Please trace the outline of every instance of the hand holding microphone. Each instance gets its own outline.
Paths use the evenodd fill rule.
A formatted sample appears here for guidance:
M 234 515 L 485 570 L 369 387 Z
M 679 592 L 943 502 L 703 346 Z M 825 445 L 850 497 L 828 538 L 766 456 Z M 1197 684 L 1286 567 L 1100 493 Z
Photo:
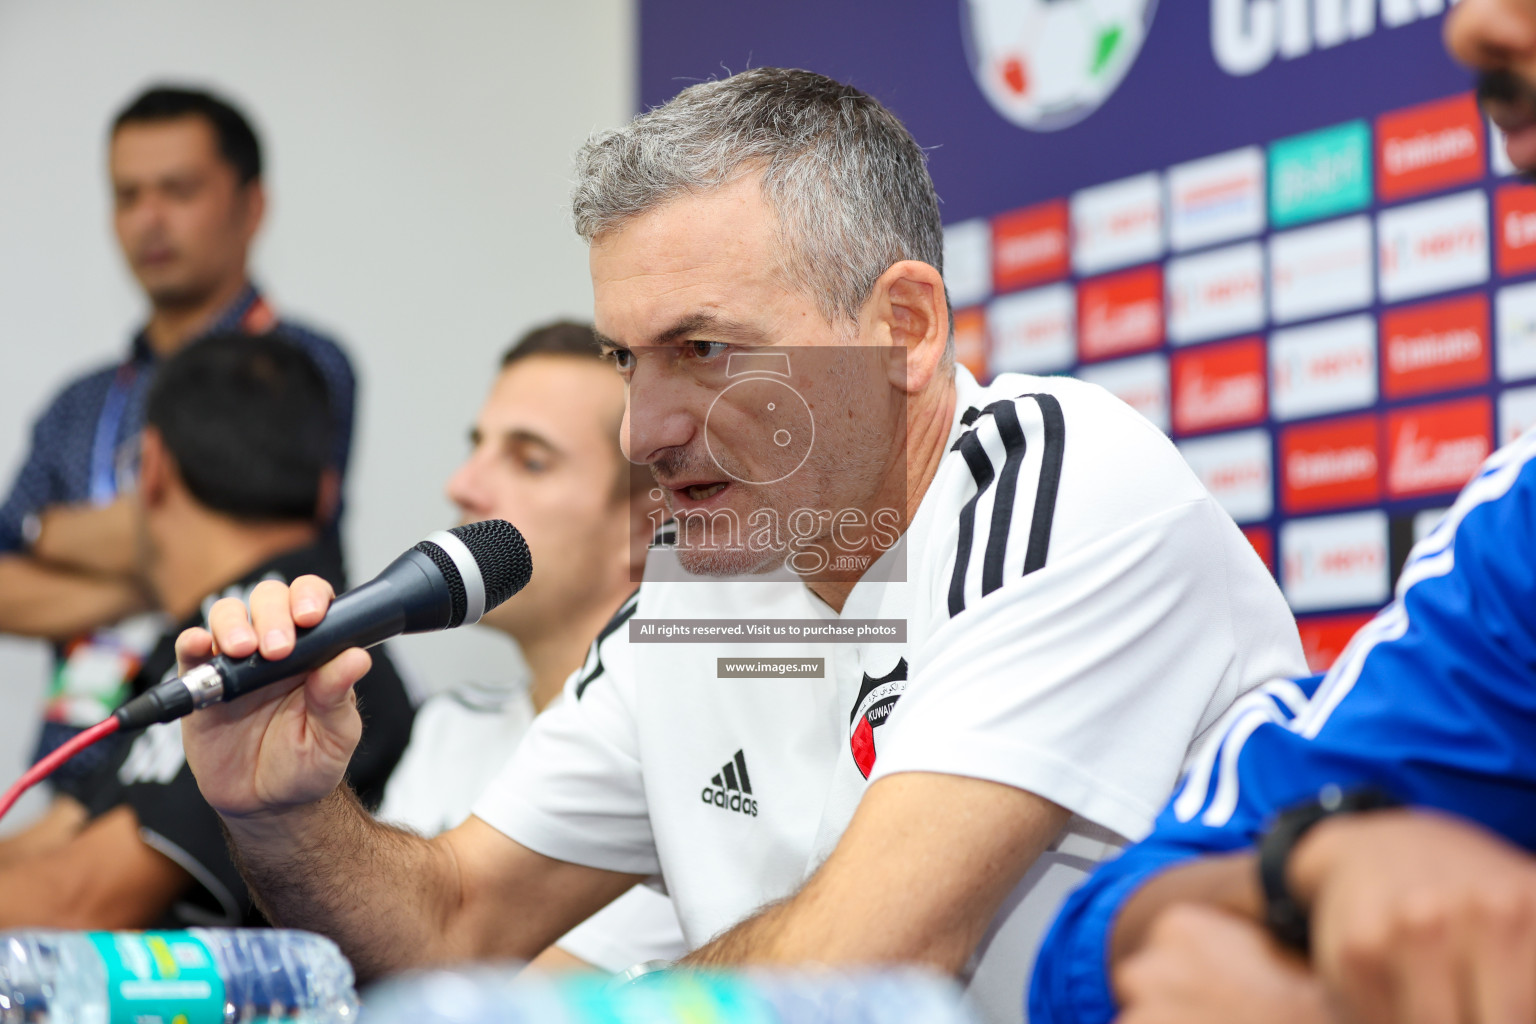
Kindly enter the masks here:
M 525 542 L 509 523 L 492 520 L 434 534 L 400 557 L 374 579 L 335 599 L 328 584 L 316 577 L 302 577 L 289 586 L 270 580 L 252 591 L 249 611 L 238 599 L 222 599 L 209 613 L 209 630 L 187 630 L 176 642 L 181 676 L 158 686 L 122 709 L 135 719 L 167 720 L 196 706 L 206 710 L 183 721 L 186 756 L 209 804 L 228 817 L 240 817 L 316 801 L 339 785 L 362 731 L 351 688 L 370 668 L 368 656 L 357 649 L 403 633 L 425 632 L 471 623 L 526 585 L 532 570 Z

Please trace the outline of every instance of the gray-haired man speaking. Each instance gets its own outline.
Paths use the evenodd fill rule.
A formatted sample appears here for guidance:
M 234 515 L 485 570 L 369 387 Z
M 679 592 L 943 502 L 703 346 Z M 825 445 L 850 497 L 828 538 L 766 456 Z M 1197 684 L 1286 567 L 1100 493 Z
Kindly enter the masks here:
M 364 976 L 474 957 L 529 956 L 638 881 L 658 877 L 675 902 L 695 963 L 928 964 L 966 979 L 990 1020 L 1016 1020 L 1037 938 L 1062 896 L 1092 864 L 1147 831 L 1192 741 L 1252 684 L 1304 666 L 1291 617 L 1261 562 L 1157 431 L 1103 391 L 1070 380 L 1004 375 L 984 389 L 951 357 L 937 200 L 917 143 L 872 97 L 809 72 L 761 69 L 685 90 L 669 104 L 590 141 L 579 156 L 574 216 L 590 247 L 598 332 L 629 389 L 623 442 L 631 461 L 648 464 L 677 523 L 675 543 L 652 551 L 644 582 L 464 825 L 431 842 L 374 823 L 340 783 L 358 721 L 348 691 L 368 660 L 352 650 L 302 681 L 188 718 L 185 747 L 209 802 L 223 814 L 255 891 L 273 920 L 333 935 Z M 321 581 L 303 580 L 214 608 L 213 635 L 189 630 L 179 651 L 188 665 L 210 653 L 284 655 L 297 625 L 317 623 L 331 595 Z

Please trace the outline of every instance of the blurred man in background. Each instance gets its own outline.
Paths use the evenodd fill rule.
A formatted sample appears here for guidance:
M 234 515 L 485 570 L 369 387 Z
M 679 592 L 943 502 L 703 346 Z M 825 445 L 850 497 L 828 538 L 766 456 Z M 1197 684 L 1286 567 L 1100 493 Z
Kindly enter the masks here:
M 196 342 L 165 361 L 147 397 L 138 483 L 129 506 L 146 588 L 170 620 L 130 682 L 126 696 L 135 696 L 175 672 L 174 639 L 182 629 L 203 623 L 205 610 L 219 597 L 248 594 L 263 580 L 289 580 L 309 572 L 339 583 L 341 567 L 316 510 L 334 499 L 333 424 L 324 380 L 304 352 L 271 334 L 254 337 L 225 333 Z M 44 823 L 23 836 L 31 851 L 0 869 L 0 927 L 135 928 L 213 924 L 232 926 L 260 922 L 229 855 L 216 814 L 202 799 L 182 753 L 180 725 L 172 722 L 124 739 L 104 765 L 75 787 L 74 830 Z M 363 802 L 374 806 L 410 735 L 411 711 L 405 688 L 381 649 L 358 693 L 364 723 L 363 740 L 347 774 Z
M 392 777 L 378 816 L 432 836 L 464 823 L 484 789 L 504 765 L 536 715 L 555 699 L 569 676 L 580 669 L 591 642 L 636 589 L 632 581 L 642 570 L 658 503 L 647 496 L 653 481 L 624 458 L 616 441 L 624 409 L 624 385 L 602 357 L 589 324 L 562 322 L 530 331 L 509 350 L 470 435 L 472 452 L 448 482 L 447 491 L 467 523 L 496 517 L 514 523 L 525 536 L 538 569 L 528 587 L 480 620 L 517 641 L 529 670 L 525 688 L 509 682 L 462 687 L 428 700 L 419 713 L 410 745 Z M 670 899 L 640 884 L 568 934 L 536 960 L 540 966 L 592 966 L 616 973 L 643 961 L 679 959 L 687 950 Z
M 260 332 L 276 330 L 306 352 L 325 378 L 333 418 L 329 462 L 340 477 L 346 466 L 353 416 L 354 376 L 344 353 L 327 338 L 279 318 L 248 277 L 248 257 L 265 210 L 260 143 L 247 119 L 228 102 L 202 91 L 157 86 L 137 97 L 113 120 L 108 160 L 115 233 L 128 267 L 143 291 L 151 312 L 121 362 L 90 372 L 63 388 L 34 425 L 31 448 L 0 510 L 0 632 L 48 639 L 56 646 L 55 667 L 37 757 L 46 753 L 117 706 L 162 626 L 136 577 L 131 488 L 146 395 L 159 363 L 199 337 L 218 331 Z M 55 784 L 64 793 L 105 758 L 111 744 L 65 765 Z M 49 815 L 64 835 L 79 823 L 68 804 L 58 804 Z M 337 511 L 338 492 L 318 514 L 329 521 Z M 0 846 L 0 863 L 26 850 Z
M 1536 1018 L 1536 434 L 1532 430 L 1491 456 L 1405 563 L 1393 602 L 1357 633 L 1327 675 L 1273 681 L 1240 703 L 1207 741 L 1152 835 L 1095 874 L 1067 903 L 1045 944 L 1030 991 L 1029 1016 L 1038 1024 L 1277 1022 L 1417 1022 L 1499 1024 Z M 1445 20 L 1446 39 L 1453 56 L 1479 73 L 1478 98 L 1505 136 L 1507 155 L 1528 176 L 1536 173 L 1536 0 L 1461 0 Z

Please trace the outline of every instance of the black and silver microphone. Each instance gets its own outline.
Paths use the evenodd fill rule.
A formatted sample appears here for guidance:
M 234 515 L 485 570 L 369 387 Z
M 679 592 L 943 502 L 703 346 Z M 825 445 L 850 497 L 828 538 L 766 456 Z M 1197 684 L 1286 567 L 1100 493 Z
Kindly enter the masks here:
M 442 630 L 472 623 L 527 585 L 532 571 L 531 557 L 520 531 L 504 520 L 486 520 L 431 534 L 394 561 L 374 579 L 345 593 L 331 604 L 323 621 L 311 629 L 297 629 L 293 652 L 279 660 L 266 660 L 258 653 L 238 661 L 222 655 L 125 703 L 114 715 L 124 731 L 173 720 L 216 702 L 231 700 L 259 688 L 318 667 L 350 647 L 370 647 L 398 635 Z

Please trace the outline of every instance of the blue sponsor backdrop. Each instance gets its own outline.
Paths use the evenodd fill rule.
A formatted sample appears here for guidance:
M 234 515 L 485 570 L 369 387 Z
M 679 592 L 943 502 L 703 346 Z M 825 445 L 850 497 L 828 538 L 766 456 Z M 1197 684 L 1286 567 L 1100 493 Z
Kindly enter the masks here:
M 1220 69 L 1213 56 L 1210 0 L 1161 0 L 1142 51 L 1117 91 L 1089 118 L 1060 132 L 1036 133 L 1015 127 L 990 107 L 971 74 L 957 0 L 640 0 L 640 95 L 643 109 L 663 102 L 688 84 L 755 66 L 803 67 L 846 81 L 874 94 L 901 116 L 920 144 L 927 148 L 946 223 L 995 213 L 1066 194 L 1077 188 L 1431 99 L 1469 88 L 1471 77 L 1447 57 L 1441 42 L 1441 18 L 1433 17 L 1390 29 L 1379 21 L 1373 34 L 1289 60 L 1278 57 L 1256 74 L 1237 78 Z
M 1382 116 L 1468 92 L 1473 78 L 1443 51 L 1443 0 L 1160 0 L 1136 58 L 1114 92 L 1085 119 L 1055 132 L 1036 132 L 1015 125 L 988 102 L 972 70 L 964 0 L 736 0 L 640 0 L 640 96 L 643 108 L 659 104 L 689 84 L 756 66 L 802 66 L 861 87 L 892 107 L 928 151 L 945 223 L 983 222 L 1041 203 L 1066 203 L 1079 189 L 1150 172 L 1166 173 L 1174 165 L 1255 145 L 1274 156 L 1276 140 L 1359 120 L 1371 164 L 1381 159 Z M 1360 565 L 1378 564 L 1382 582 L 1400 566 L 1415 532 L 1432 520 L 1415 515 L 1446 506 L 1464 477 L 1412 492 L 1388 483 L 1427 474 L 1466 451 L 1453 433 L 1418 443 L 1442 404 L 1475 398 L 1491 411 L 1514 382 L 1510 422 L 1536 415 L 1536 288 L 1518 297 L 1524 321 L 1506 364 L 1493 322 L 1469 342 L 1466 326 L 1438 327 L 1434 306 L 1482 295 L 1491 321 L 1500 321 L 1500 291 L 1536 271 L 1536 195 L 1517 204 L 1530 218 L 1510 236 L 1534 248 L 1516 265 L 1495 268 L 1502 243 L 1494 196 L 1509 200 L 1510 181 L 1488 169 L 1486 151 L 1499 143 L 1472 127 L 1485 149 L 1481 171 L 1403 187 L 1384 198 L 1378 168 L 1366 170 L 1373 183 L 1347 213 L 1370 219 L 1369 294 L 1277 324 L 1271 308 L 1258 323 L 1173 344 L 1164 337 L 1117 352 L 1093 351 L 1082 329 L 1074 355 L 1040 373 L 1156 364 L 1174 421 L 1161 423 L 1179 443 L 1261 429 L 1269 438 L 1269 512 L 1234 514 L 1273 566 L 1298 608 L 1310 656 L 1321 665 L 1386 595 L 1362 597 Z M 1400 255 L 1385 251 L 1381 212 L 1468 190 L 1485 196 L 1489 212 L 1481 229 L 1489 268 L 1485 273 L 1382 298 L 1380 281 Z M 1276 419 L 1277 372 L 1268 355 L 1275 330 L 1364 315 L 1374 324 L 1375 394 Z M 1083 274 L 1064 268 L 1029 280 L 1007 280 L 965 299 L 967 324 L 986 324 L 988 360 L 997 354 L 998 325 L 1027 295 L 1072 290 L 1074 331 L 1091 293 L 1125 270 L 1168 279 L 1185 256 L 1164 248 Z M 1265 352 L 1257 386 L 1266 396 L 1257 418 L 1180 428 L 1178 395 L 1208 386 L 1207 409 L 1243 394 L 1189 379 L 1222 372 L 1222 341 Z M 1380 489 L 1376 499 L 1328 495 L 1297 505 L 1294 493 L 1332 472 L 1347 475 L 1362 457 L 1379 461 L 1364 484 Z M 1376 545 L 1328 537 L 1329 518 L 1376 510 L 1387 514 Z M 1274 299 L 1273 243 L 1290 243 L 1268 223 L 1215 245 L 1257 242 L 1265 249 L 1265 302 Z M 1432 261 L 1437 247 L 1453 246 L 1466 221 L 1399 241 Z M 1135 0 L 991 0 L 1041 12 L 1088 6 L 1135 8 Z M 1348 449 L 1349 427 L 1371 419 L 1378 438 L 1375 454 Z M 1338 443 L 1304 464 L 1291 457 L 1309 431 Z M 1418 391 L 1389 396 L 1388 363 L 1396 376 L 1418 369 Z M 1421 381 L 1439 357 L 1462 373 L 1426 390 Z M 1413 160 L 1456 162 L 1426 134 Z M 1234 35 L 1242 37 L 1249 64 L 1245 74 L 1231 74 Z M 1308 21 L 1280 25 L 1283 9 L 1332 21 L 1333 28 Z M 1406 475 L 1392 468 L 1399 449 L 1418 452 Z M 1482 369 L 1467 377 L 1468 345 L 1479 347 Z M 1290 524 L 1317 527 L 1305 544 Z M 1505 430 L 1501 410 L 1486 443 Z M 1343 223 L 1304 216 L 1308 227 Z M 1174 301 L 1171 286 L 1159 315 L 1166 316 Z M 1229 15 L 1224 28 L 1212 25 L 1219 10 Z

